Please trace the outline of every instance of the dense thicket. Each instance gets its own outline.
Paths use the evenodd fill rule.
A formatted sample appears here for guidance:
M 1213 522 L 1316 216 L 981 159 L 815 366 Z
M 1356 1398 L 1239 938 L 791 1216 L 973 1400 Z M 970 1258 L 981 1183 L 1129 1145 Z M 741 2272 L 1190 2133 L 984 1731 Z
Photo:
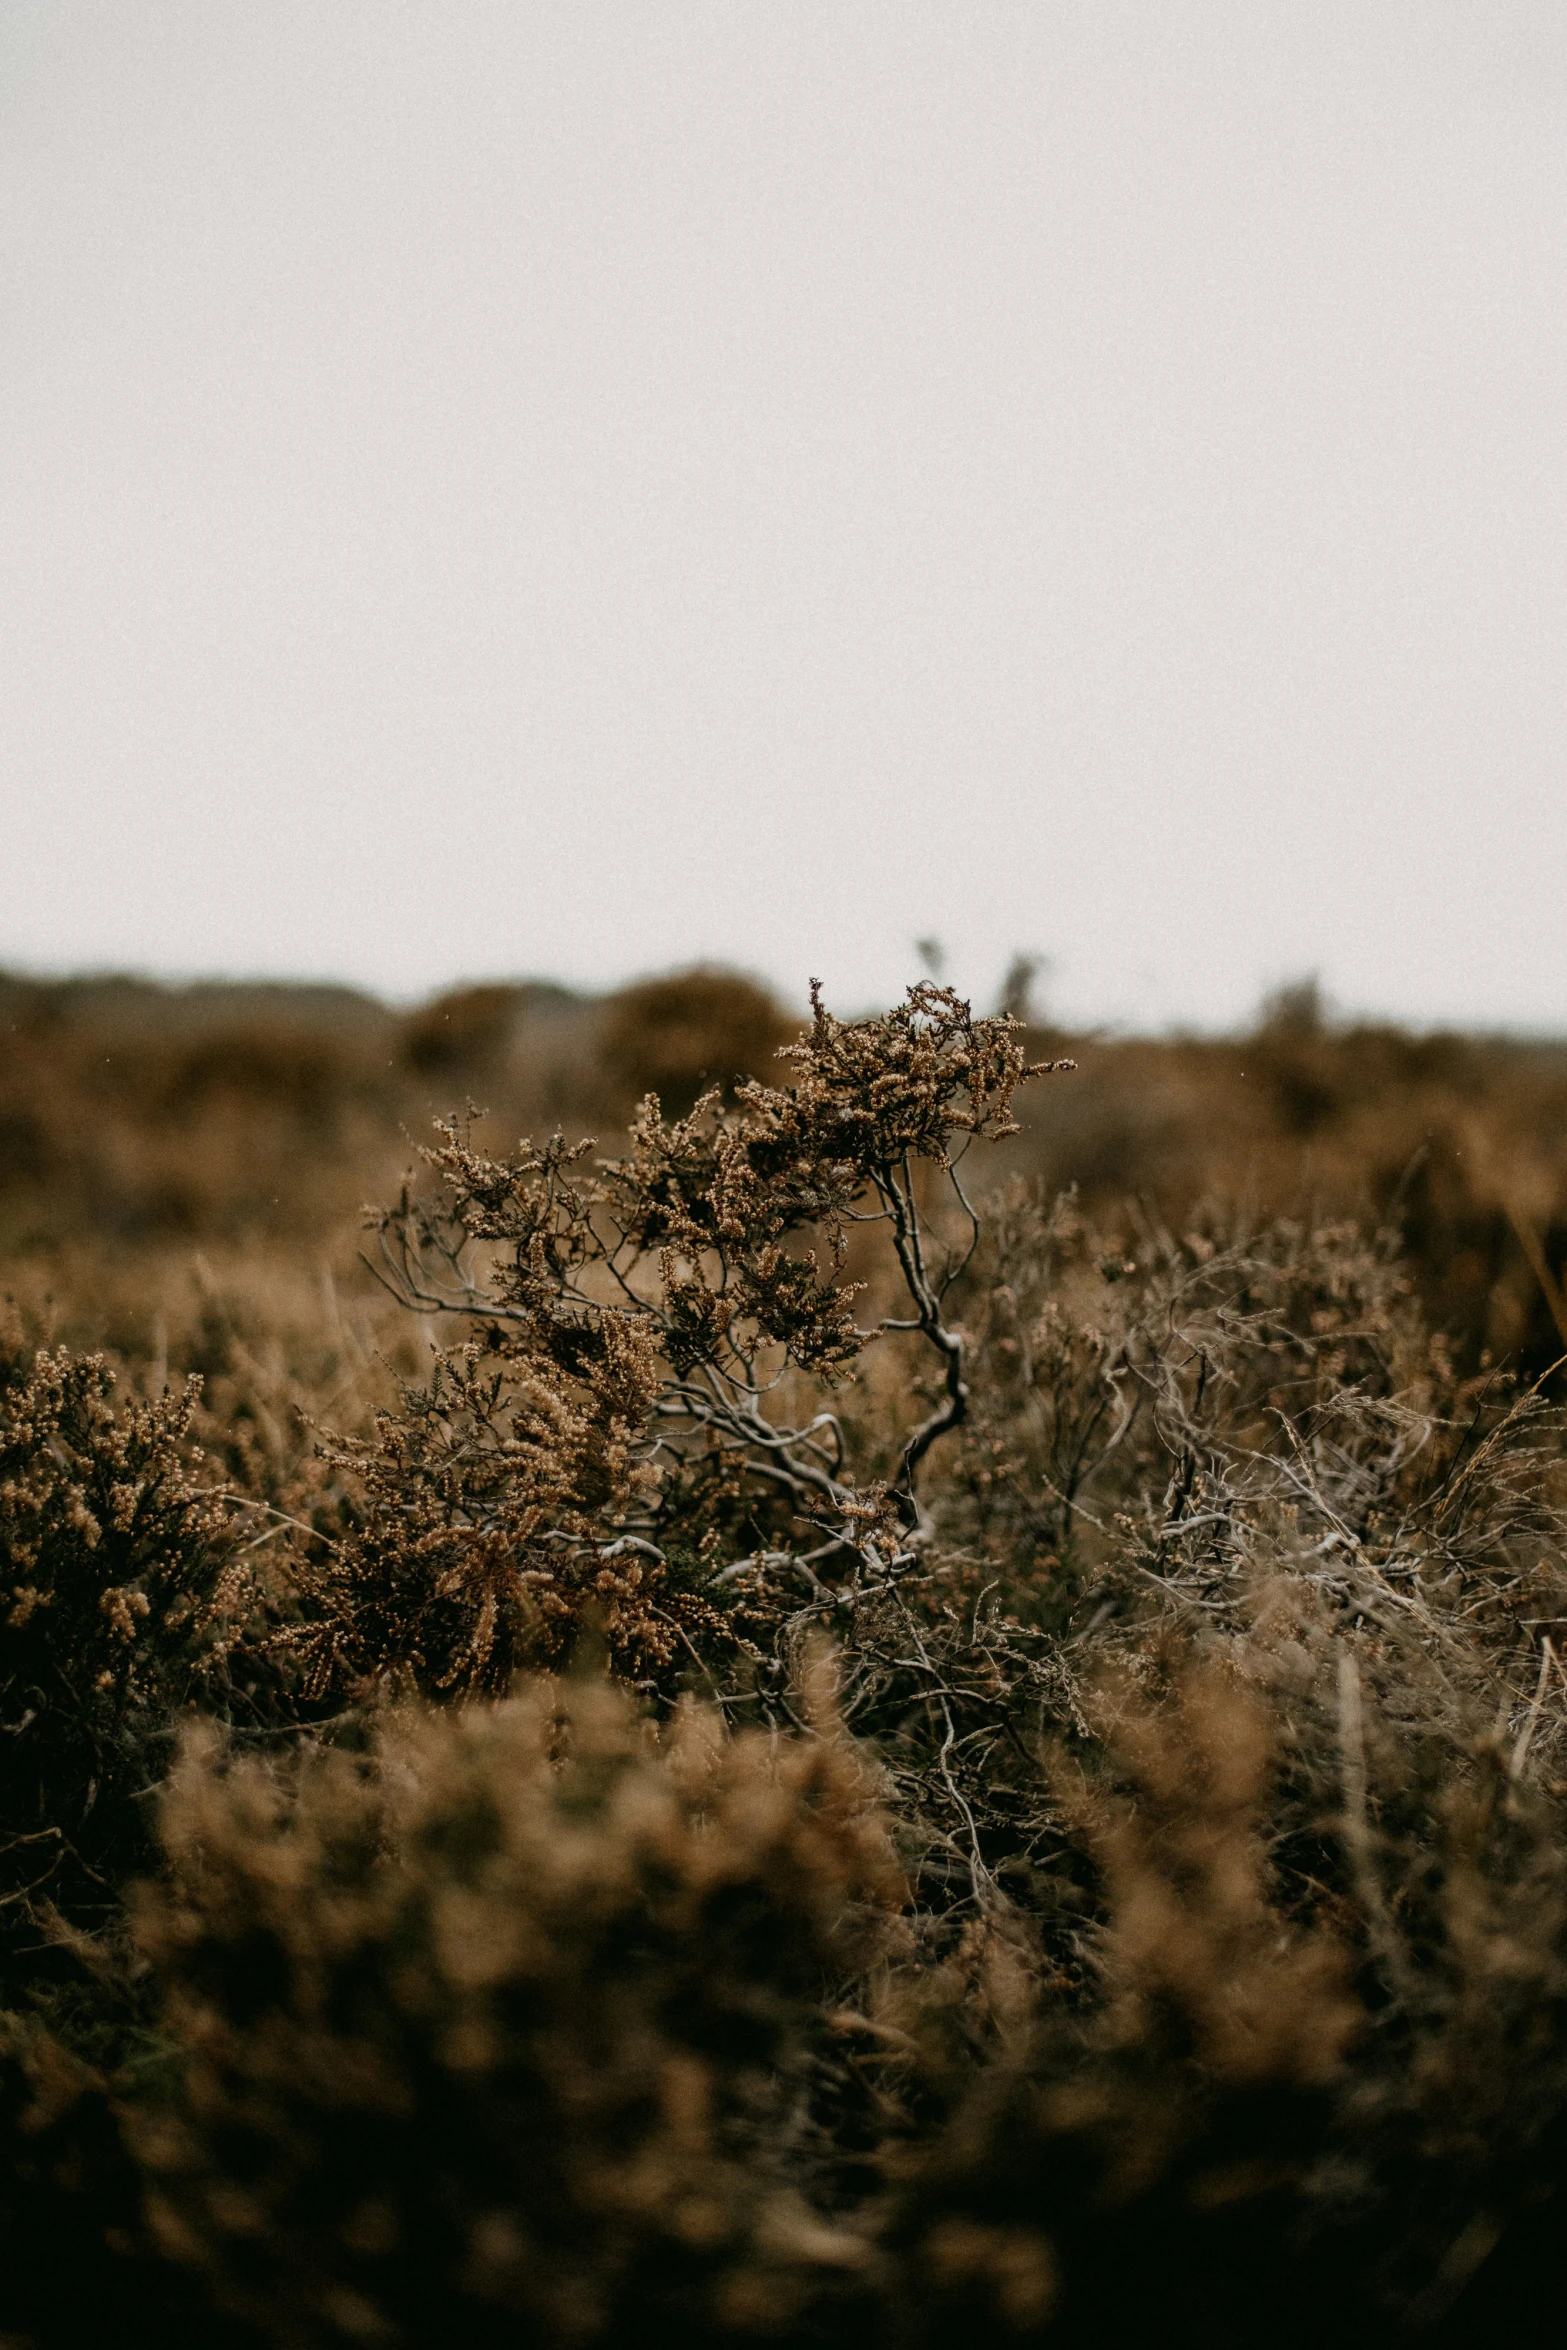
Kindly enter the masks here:
M 366 1236 L 372 1274 L 272 1241 L 101 1278 L 90 1248 L 13 1258 L 17 1304 L 0 1371 L 0 2330 L 39 2344 L 201 2338 L 217 2344 L 1029 2341 L 1494 2340 L 1555 2271 L 1554 2217 L 1567 2149 L 1567 1458 L 1548 1354 L 1520 1304 L 1512 1361 L 1486 1359 L 1501 1322 L 1431 1308 L 1461 1295 L 1428 1239 L 1434 1143 L 1376 1206 L 1385 1160 L 1361 1151 L 1361 1215 L 1295 1197 L 1225 1206 L 1174 1179 L 1127 1207 L 1049 1180 L 1088 1071 L 1034 1085 L 1055 1046 L 928 985 L 881 1019 L 814 1018 L 781 1061 L 759 998 L 709 975 L 622 1001 L 602 1033 L 611 1094 L 655 1067 L 675 1101 L 644 1103 L 621 1155 L 556 1141 L 505 1152 L 459 1118 Z M 514 1083 L 528 1021 L 576 1018 L 560 1001 L 476 989 L 405 1021 L 377 1117 L 427 1080 Z M 1316 1165 L 1327 1197 L 1354 1159 L 1331 1039 L 1299 998 L 1245 1048 L 1302 1134 L 1335 1137 Z M 1490 1187 L 1541 1314 L 1556 1312 L 1544 1138 Z M 308 1086 L 284 1115 L 210 1037 L 213 1076 L 283 1157 L 306 1146 Z M 318 1209 L 358 1147 L 321 1124 L 307 1193 Z M 142 1050 L 188 1070 L 197 1046 L 148 1021 Z M 117 1364 L 60 1347 L 60 1329 L 117 1343 Z

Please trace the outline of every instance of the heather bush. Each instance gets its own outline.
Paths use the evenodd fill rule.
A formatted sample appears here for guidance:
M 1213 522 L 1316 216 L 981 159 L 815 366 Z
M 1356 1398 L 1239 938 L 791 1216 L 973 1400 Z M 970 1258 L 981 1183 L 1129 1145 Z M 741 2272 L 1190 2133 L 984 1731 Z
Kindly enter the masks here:
M 610 1088 L 629 1105 L 652 1091 L 670 1115 L 684 1117 L 707 1089 L 716 1087 L 729 1099 L 740 1082 L 766 1077 L 780 1048 L 791 1040 L 796 1027 L 766 989 L 736 973 L 700 968 L 638 982 L 610 999 L 603 1014 L 598 1043 L 599 1058 Z
M 0 2268 L 4 2281 L 0 2324 L 66 2344 L 116 2335 L 151 2347 L 193 2303 L 180 2279 L 138 2255 L 143 2185 L 123 2136 L 111 2075 L 143 2045 L 141 2002 L 124 1966 L 121 1897 L 127 1882 L 156 1864 L 158 1845 L 150 1797 L 167 1769 L 178 1719 L 194 1706 L 254 1719 L 269 1695 L 265 1660 L 235 1649 L 242 1595 L 227 1509 L 202 1478 L 199 1453 L 187 1443 L 198 1383 L 152 1401 L 115 1398 L 115 1374 L 101 1358 L 28 1350 L 14 1321 L 0 1350 L 0 1730 Z
M 40 1917 L 58 1909 L 81 1924 L 112 1917 L 118 1884 L 153 1853 L 144 1796 L 166 1767 L 172 1720 L 190 1703 L 223 1704 L 231 1694 L 227 1514 L 199 1477 L 185 1442 L 196 1393 L 114 1406 L 114 1373 L 102 1359 L 36 1354 L 13 1343 L 0 1352 L 0 1730 L 6 1744 L 0 1786 L 0 1945 L 9 1972 L 16 1943 L 37 1940 Z
M 1482 1750 L 1468 1796 L 1452 1799 L 1415 1865 L 1366 1834 L 1354 1739 L 1346 1736 L 1339 1811 L 1321 1824 L 1362 1857 L 1359 1888 L 1301 1908 L 1275 1865 L 1276 1787 L 1290 1765 L 1279 1716 L 1209 1664 L 1152 1693 L 1118 1680 L 1103 1692 L 1100 1741 L 1057 1768 L 1062 1827 L 1093 1865 L 1098 1893 L 1077 1920 L 1087 1975 L 1076 1982 L 1007 1911 L 998 1911 L 918 1984 L 910 2016 L 935 2124 L 893 2151 L 886 2225 L 898 2339 L 936 2343 L 981 2326 L 987 2337 L 1071 2345 L 1159 2338 L 1195 2344 L 1422 2338 L 1485 2342 L 1498 2313 L 1547 2288 L 1550 2266 L 1536 2216 L 1553 2197 L 1562 2153 L 1564 2031 L 1560 1824 Z M 1383 1741 L 1383 1787 L 1398 1774 L 1397 1740 Z
M 1186 1665 L 1157 1703 L 1129 1681 L 1101 1685 L 1094 1700 L 1101 1735 L 1052 1771 L 1061 1830 L 1092 1868 L 1097 1896 L 1078 1911 L 1078 1969 L 1053 1964 L 1017 1912 L 997 1906 L 916 1992 L 912 2024 L 941 2121 L 894 2156 L 888 2218 L 901 2337 L 936 2344 L 972 2328 L 992 2339 L 1125 2342 L 1155 2329 L 1163 2340 L 1252 2341 L 1261 2305 L 1281 2339 L 1308 2339 L 1326 2320 L 1353 2329 L 1355 2293 L 1316 2291 L 1288 2233 L 1305 2209 L 1365 2012 L 1354 1992 L 1352 1959 L 1335 1925 L 1291 1922 L 1276 1904 L 1266 1838 L 1270 1722 L 1224 1671 Z M 1297 2273 L 1282 2309 L 1277 2286 L 1294 2253 Z M 1301 2297 L 1311 2314 L 1297 2332 Z
M 1339 1786 L 1318 1830 L 1349 1848 L 1344 1889 L 1305 1902 L 1273 1849 L 1289 1724 L 1238 1668 L 1164 1641 L 1139 1678 L 1114 1673 L 1091 1691 L 1091 1733 L 1041 1756 L 1062 1868 L 1076 1864 L 1071 1934 L 994 1897 L 954 1935 L 907 1893 L 908 1827 L 872 1754 L 845 1738 L 817 1664 L 801 1732 L 725 1732 L 714 1712 L 685 1707 L 662 1732 L 597 1679 L 533 1682 L 506 1700 L 461 1710 L 390 1709 L 364 1749 L 264 1762 L 194 1737 L 164 1799 L 171 1872 L 136 1912 L 180 2065 L 178 2093 L 133 2111 L 155 2242 L 268 2341 L 499 2339 L 521 2323 L 533 2340 L 1108 2341 L 1253 2342 L 1260 2307 L 1280 2340 L 1373 2339 L 1440 2321 L 1556 2176 L 1564 2098 L 1562 1850 L 1555 1820 L 1499 1758 L 1480 1753 L 1463 1799 L 1448 1790 L 1418 1866 L 1366 1830 L 1369 1785 L 1391 1792 L 1411 1766 L 1398 1738 L 1364 1717 L 1340 1727 Z
M 830 2019 L 841 1985 L 880 1953 L 903 1890 L 872 1770 L 825 1715 L 809 1738 L 726 1737 L 715 1715 L 686 1709 L 660 1734 L 600 1680 L 536 1681 L 500 1703 L 453 1716 L 393 1710 L 361 1753 L 310 1752 L 285 1765 L 224 1752 L 208 1734 L 188 1740 L 163 1802 L 171 1875 L 138 1903 L 136 1932 L 164 1987 L 166 2028 L 185 2059 L 179 2102 L 137 2125 L 159 2239 L 209 2274 L 220 2299 L 281 2342 L 511 2340 L 562 2343 L 776 2331 L 797 2305 L 855 2282 L 866 2263 L 852 2145 L 863 2101 L 834 2052 Z
M 523 1011 L 524 991 L 518 988 L 491 984 L 456 990 L 421 1007 L 404 1022 L 401 1038 L 401 1055 L 413 1069 L 428 1073 L 463 1071 L 488 1075 L 514 1039 Z
M 753 1666 L 764 1687 L 783 1683 L 790 1645 L 813 1617 L 898 1573 L 922 1521 L 914 1480 L 929 1448 L 964 1417 L 963 1338 L 943 1320 L 943 1304 L 979 1229 L 956 1175 L 952 1146 L 1013 1133 L 1012 1097 L 1030 1070 L 1010 1018 L 979 1020 L 952 992 L 925 984 L 883 1018 L 840 1024 L 816 1001 L 813 1028 L 785 1052 L 797 1081 L 786 1088 L 747 1083 L 729 1108 L 715 1088 L 672 1124 L 649 1095 L 634 1125 L 629 1157 L 595 1161 L 560 1137 L 501 1161 L 482 1156 L 454 1123 L 429 1159 L 443 1183 L 434 1198 L 408 1192 L 378 1223 L 387 1282 L 416 1311 L 465 1321 L 471 1334 L 439 1356 L 431 1380 L 338 1457 L 363 1483 L 362 1525 L 300 1570 L 301 1622 L 284 1637 L 313 1692 L 350 1688 L 387 1669 L 407 1670 L 427 1693 L 503 1689 L 518 1666 L 552 1661 L 591 1616 L 620 1673 L 669 1693 L 689 1673 Z M 941 1363 L 941 1395 L 902 1440 L 890 1479 L 856 1479 L 830 1399 L 872 1336 L 920 1338 Z M 851 1225 L 886 1229 L 905 1307 L 860 1329 L 844 1267 Z M 921 1206 L 918 1162 L 945 1178 L 964 1217 L 963 1246 L 943 1247 Z

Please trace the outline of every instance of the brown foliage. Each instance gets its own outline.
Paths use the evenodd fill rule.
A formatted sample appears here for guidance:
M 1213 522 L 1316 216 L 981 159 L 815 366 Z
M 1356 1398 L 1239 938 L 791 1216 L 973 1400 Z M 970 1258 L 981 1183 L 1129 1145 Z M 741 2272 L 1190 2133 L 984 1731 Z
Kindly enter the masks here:
M 673 1117 L 685 1116 L 703 1092 L 715 1086 L 728 1100 L 744 1079 L 764 1079 L 772 1073 L 778 1052 L 795 1034 L 796 1025 L 763 987 L 741 975 L 715 969 L 699 968 L 635 983 L 610 999 L 603 1011 L 598 1050 L 608 1085 L 629 1104 L 651 1091 Z
M 811 1739 L 726 1738 L 713 1716 L 685 1710 L 661 1737 L 603 1684 L 539 1681 L 486 1711 L 388 1716 L 365 1755 L 313 1754 L 286 1769 L 188 1741 L 164 1802 L 171 1878 L 139 1903 L 136 1930 L 167 1991 L 166 2025 L 186 2057 L 180 2107 L 140 2126 L 158 2235 L 271 2338 L 307 2343 L 525 2338 L 543 2344 L 774 2329 L 796 2303 L 865 2265 L 866 2245 L 847 2219 L 818 2208 L 823 2156 L 809 2108 L 836 1985 L 863 1968 L 903 1890 L 867 1767 L 826 1718 Z
M 402 1055 L 411 1067 L 422 1072 L 487 1071 L 512 1041 L 524 1006 L 524 990 L 493 984 L 461 989 L 435 999 L 405 1020 L 401 1040 Z
M 81 1249 L 109 1234 L 136 1243 L 230 1245 L 256 1234 L 299 1254 L 341 1243 L 359 1203 L 394 1189 L 409 1133 L 474 1090 L 501 1134 L 609 1131 L 650 1086 L 680 1116 L 708 1080 L 728 1088 L 740 1072 L 769 1080 L 793 1024 L 747 980 L 700 970 L 598 1003 L 537 983 L 460 991 L 404 1017 L 347 990 L 247 987 L 168 989 L 131 981 L 32 982 L 0 977 L 0 1246 L 12 1253 Z M 1567 1055 L 1554 1043 L 1336 1026 L 1298 989 L 1245 1037 L 1156 1041 L 1036 1033 L 1033 1057 L 1076 1052 L 1081 1076 L 1006 1148 L 1011 1171 L 1037 1173 L 1049 1193 L 1075 1186 L 1084 1209 L 1103 1219 L 1136 1195 L 1179 1233 L 1207 1198 L 1245 1192 L 1259 1215 L 1287 1212 L 1399 1225 L 1429 1318 L 1452 1338 L 1464 1369 L 1514 1356 L 1532 1378 L 1562 1351 L 1559 1274 L 1567 1251 Z M 672 1005 L 668 1026 L 635 1010 L 645 994 Z
M 0 1353 L 0 1731 L 6 1745 L 0 1781 L 0 1936 L 33 1936 L 38 1912 L 54 1903 L 86 1917 L 112 1913 L 116 1880 L 150 1852 L 136 1798 L 160 1769 L 170 1716 L 199 1692 L 211 1703 L 225 1688 L 228 1635 L 222 1567 L 228 1536 L 226 1514 L 197 1479 L 184 1442 L 197 1398 L 193 1385 L 178 1397 L 113 1406 L 114 1373 L 101 1359 L 27 1353 L 15 1344 Z
M 1008 1019 L 979 1020 L 951 992 L 924 984 L 884 1018 L 843 1024 L 816 1002 L 813 1028 L 787 1052 L 796 1082 L 784 1088 L 747 1083 L 730 1109 L 713 1090 L 671 1125 L 651 1095 L 639 1113 L 626 1159 L 593 1161 L 561 1139 L 492 1161 L 451 1124 L 429 1159 L 444 1183 L 435 1201 L 408 1194 L 378 1221 L 388 1282 L 417 1310 L 467 1317 L 482 1333 L 439 1356 L 431 1380 L 335 1457 L 360 1474 L 364 1522 L 300 1571 L 303 1622 L 282 1635 L 318 1693 L 404 1668 L 430 1693 L 503 1688 L 520 1665 L 556 1656 L 591 1614 L 619 1671 L 650 1687 L 713 1645 L 763 1661 L 712 1572 L 734 1581 L 749 1561 L 719 1553 L 737 1533 L 757 1556 L 744 1592 L 749 1618 L 777 1609 L 764 1588 L 831 1560 L 883 1574 L 916 1510 L 913 1476 L 930 1443 L 963 1416 L 962 1344 L 941 1320 L 942 1279 L 927 1267 L 913 1165 L 923 1159 L 950 1176 L 952 1143 L 1013 1133 L 1012 1096 L 1030 1070 Z M 846 1474 L 840 1430 L 824 1408 L 795 1425 L 767 1409 L 785 1377 L 839 1382 L 866 1344 L 842 1270 L 850 1223 L 886 1223 L 914 1313 L 879 1325 L 922 1333 L 945 1366 L 946 1398 L 906 1440 L 895 1490 L 857 1490 Z
M 204 1254 L 113 1259 L 102 1245 L 12 1260 L 24 1321 L 0 1384 L 0 1529 L 7 1598 L 5 1979 L 0 2020 L 0 2326 L 36 2341 L 463 2339 L 1099 2343 L 1507 2339 L 1557 2260 L 1549 2224 L 1567 2164 L 1567 1446 L 1548 1377 L 1564 1091 L 1550 1050 L 1333 1030 L 1299 990 L 1244 1041 L 1101 1046 L 1031 1131 L 1009 1115 L 1028 1042 L 930 987 L 881 1020 L 817 1019 L 791 1058 L 674 1116 L 646 1105 L 620 1157 L 556 1142 L 499 1155 L 458 1122 L 381 1230 L 400 1302 L 454 1320 L 451 1346 L 316 1252 L 350 1197 L 376 1187 L 429 1082 L 476 1071 L 500 1116 L 579 1129 L 631 1079 L 594 1062 L 597 1009 L 533 992 L 435 1068 L 379 1006 L 315 1005 L 337 1042 L 316 1062 L 270 1033 L 280 1006 L 99 990 L 12 992 L 0 1092 L 33 1136 L 0 1185 L 13 1231 L 150 1230 L 157 1184 L 178 1181 Z M 998 1197 L 956 1163 L 983 1134 L 1018 1178 Z M 269 1180 L 292 1254 L 238 1237 Z M 184 1727 L 160 1863 L 149 1800 Z M 1236 1170 L 1285 1215 L 1203 1199 Z M 1526 1377 L 1483 1360 L 1500 1343 L 1523 1348 Z M 110 1341 L 120 1382 L 73 1347 Z

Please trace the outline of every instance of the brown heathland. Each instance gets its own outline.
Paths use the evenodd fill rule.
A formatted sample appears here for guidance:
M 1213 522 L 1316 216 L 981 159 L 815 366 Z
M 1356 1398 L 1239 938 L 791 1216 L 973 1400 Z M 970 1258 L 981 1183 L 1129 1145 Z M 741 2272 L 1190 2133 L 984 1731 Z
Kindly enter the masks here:
M 878 1018 L 789 1017 L 754 983 L 700 970 L 593 1002 L 541 985 L 471 987 L 404 1015 L 346 991 L 0 981 L 0 2335 L 35 2344 L 852 2343 L 1497 2340 L 1555 2277 L 1553 2217 L 1567 2143 L 1567 1450 L 1557 1401 L 1567 1336 L 1567 1049 L 1331 1026 L 1298 988 L 1235 1041 L 1075 1039 L 972 1010 L 934 983 Z

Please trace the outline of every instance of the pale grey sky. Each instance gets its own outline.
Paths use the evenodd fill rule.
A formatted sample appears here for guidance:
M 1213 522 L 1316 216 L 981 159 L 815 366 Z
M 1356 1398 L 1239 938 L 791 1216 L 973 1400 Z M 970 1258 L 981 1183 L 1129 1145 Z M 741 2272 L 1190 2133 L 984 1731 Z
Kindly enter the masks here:
M 761 968 L 796 995 L 811 971 L 846 1005 L 896 990 L 935 931 L 960 983 L 988 995 L 1014 947 L 1048 952 L 1061 1011 L 1143 1024 L 1238 1019 L 1267 984 L 1315 965 L 1342 1003 L 1424 1020 L 1567 1026 L 1567 9 L 1560 0 L 1138 0 L 771 0 L 0 0 L 0 964 L 347 976 L 399 994 L 496 971 L 599 983 L 706 954 Z

